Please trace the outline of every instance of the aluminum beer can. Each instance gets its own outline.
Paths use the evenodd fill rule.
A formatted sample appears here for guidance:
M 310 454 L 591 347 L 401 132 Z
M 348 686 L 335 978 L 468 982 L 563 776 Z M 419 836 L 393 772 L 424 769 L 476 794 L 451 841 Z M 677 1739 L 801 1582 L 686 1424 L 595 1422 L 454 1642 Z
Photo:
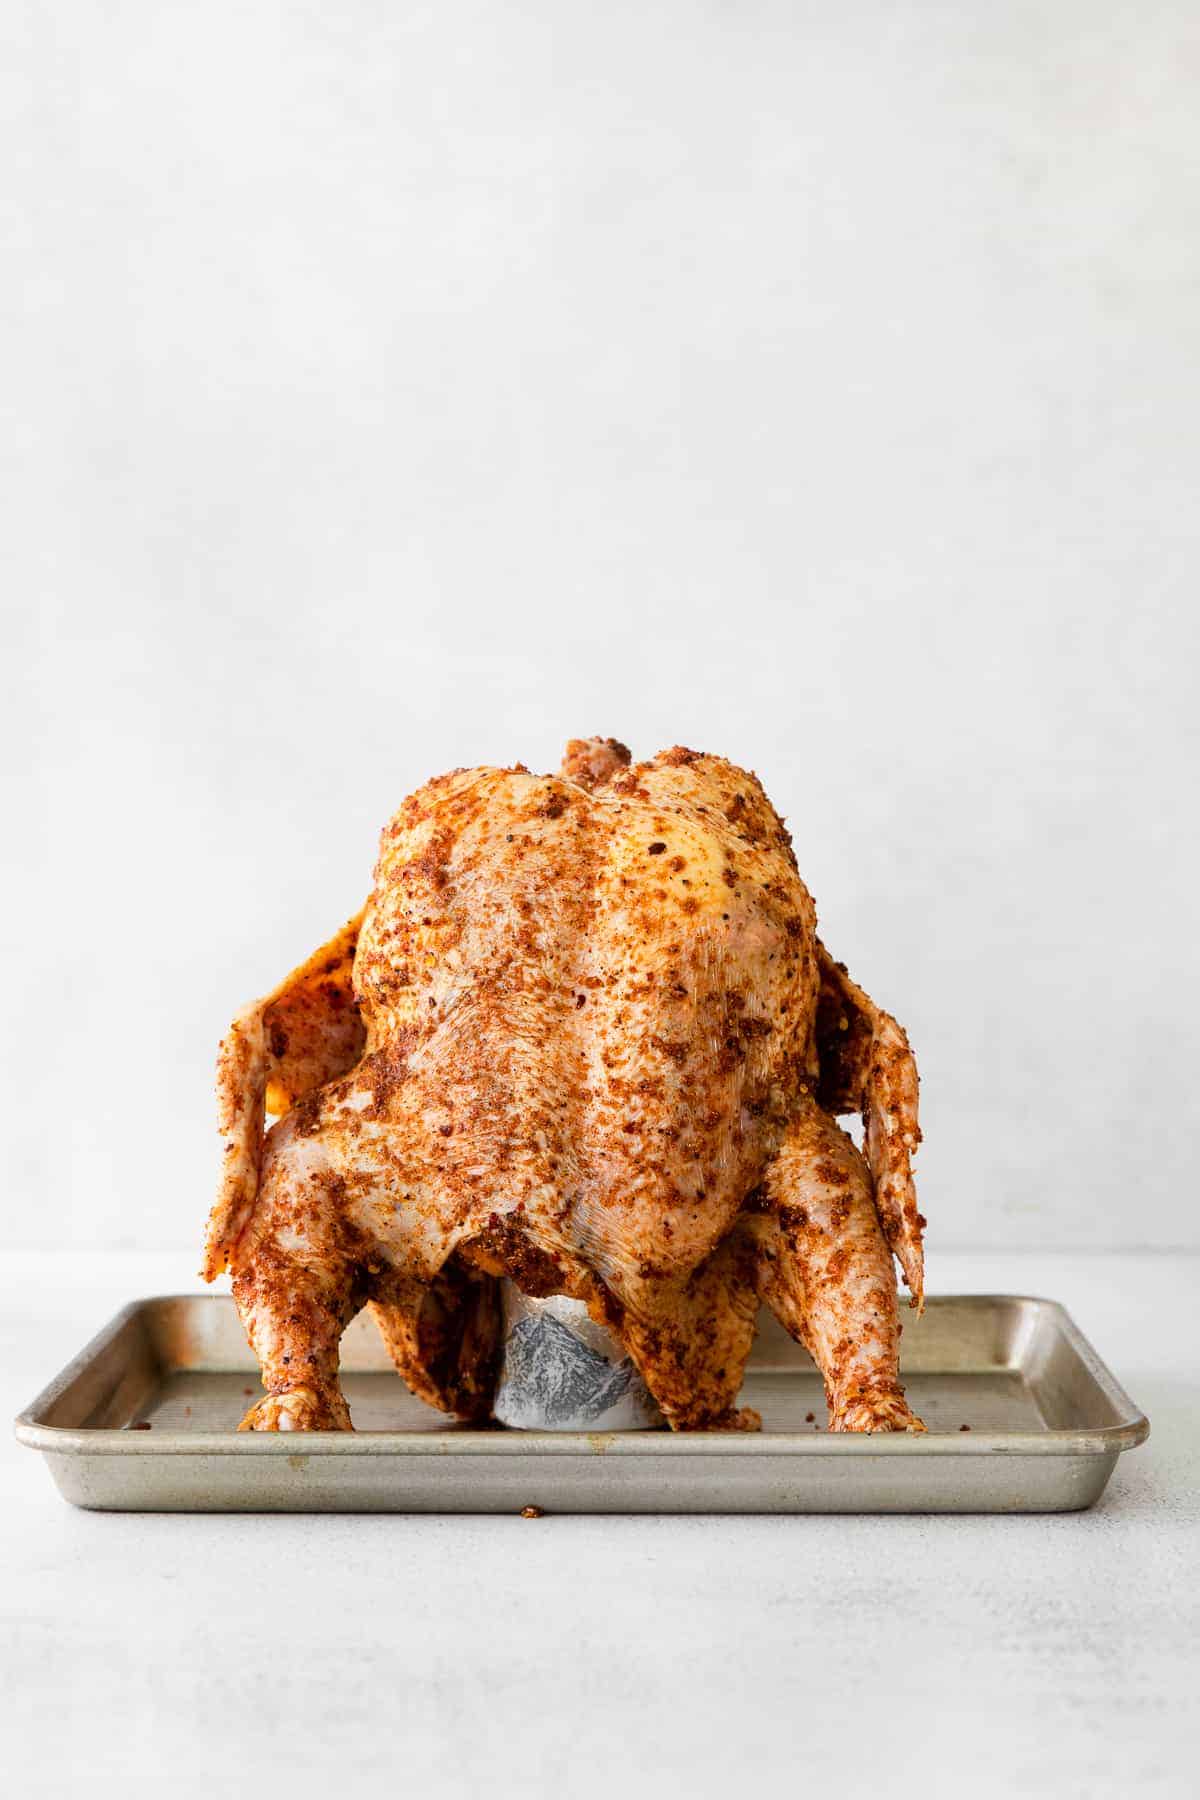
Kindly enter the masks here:
M 525 1430 L 594 1431 L 646 1429 L 662 1425 L 662 1416 L 630 1358 L 609 1331 L 595 1323 L 583 1302 L 558 1295 L 539 1300 L 525 1295 L 513 1282 L 503 1281 L 504 1350 L 493 1410 L 495 1419 L 507 1426 Z

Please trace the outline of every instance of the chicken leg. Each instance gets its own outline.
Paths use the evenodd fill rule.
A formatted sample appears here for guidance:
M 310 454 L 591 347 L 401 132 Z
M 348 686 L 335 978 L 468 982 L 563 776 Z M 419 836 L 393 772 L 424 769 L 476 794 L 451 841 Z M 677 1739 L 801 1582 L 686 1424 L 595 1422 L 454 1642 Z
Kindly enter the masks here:
M 755 1283 L 755 1248 L 739 1223 L 700 1269 L 682 1273 L 672 1285 L 653 1284 L 623 1289 L 629 1300 L 621 1319 L 620 1336 L 669 1425 L 674 1429 L 758 1430 L 761 1416 L 751 1408 L 735 1408 L 745 1365 L 755 1334 L 759 1299 Z
M 823 1376 L 832 1431 L 925 1430 L 908 1406 L 899 1379 L 899 1325 L 894 1269 L 875 1208 L 870 1170 L 850 1139 L 811 1099 L 799 1107 L 764 1184 L 761 1212 L 748 1216 L 757 1239 L 758 1292 L 790 1334 L 806 1346 Z

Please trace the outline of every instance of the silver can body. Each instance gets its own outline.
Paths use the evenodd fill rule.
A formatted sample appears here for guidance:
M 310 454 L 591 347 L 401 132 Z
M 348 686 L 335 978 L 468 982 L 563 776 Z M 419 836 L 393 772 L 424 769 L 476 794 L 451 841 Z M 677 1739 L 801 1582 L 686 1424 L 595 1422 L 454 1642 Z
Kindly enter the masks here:
M 504 1354 L 492 1413 L 499 1422 L 516 1429 L 548 1431 L 597 1431 L 649 1429 L 662 1425 L 662 1415 L 629 1357 L 613 1336 L 593 1320 L 582 1302 L 560 1296 L 541 1299 L 528 1298 L 511 1281 L 504 1281 Z

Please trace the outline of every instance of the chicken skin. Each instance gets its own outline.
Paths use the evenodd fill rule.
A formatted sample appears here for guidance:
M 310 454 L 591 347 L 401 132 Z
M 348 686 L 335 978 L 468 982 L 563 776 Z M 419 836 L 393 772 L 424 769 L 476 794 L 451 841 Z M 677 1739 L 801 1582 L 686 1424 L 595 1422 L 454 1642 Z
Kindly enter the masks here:
M 206 1278 L 226 1270 L 267 1390 L 243 1430 L 351 1429 L 338 1375 L 339 1339 L 350 1318 L 369 1303 L 396 1365 L 415 1395 L 464 1420 L 488 1417 L 499 1350 L 498 1279 L 507 1275 L 529 1294 L 577 1297 L 621 1341 L 673 1429 L 755 1429 L 758 1416 L 735 1407 L 761 1301 L 811 1353 L 823 1378 L 834 1431 L 922 1430 L 899 1385 L 896 1255 L 917 1306 L 923 1289 L 922 1231 L 909 1164 L 918 1143 L 916 1067 L 904 1033 L 824 951 L 786 831 L 756 778 L 718 757 L 675 748 L 637 765 L 614 739 L 571 742 L 559 776 L 485 767 L 441 776 L 407 799 L 385 830 L 366 909 L 269 996 L 241 1013 L 221 1046 L 217 1079 L 225 1167 L 207 1235 Z M 865 1119 L 862 1154 L 834 1120 L 853 1111 Z

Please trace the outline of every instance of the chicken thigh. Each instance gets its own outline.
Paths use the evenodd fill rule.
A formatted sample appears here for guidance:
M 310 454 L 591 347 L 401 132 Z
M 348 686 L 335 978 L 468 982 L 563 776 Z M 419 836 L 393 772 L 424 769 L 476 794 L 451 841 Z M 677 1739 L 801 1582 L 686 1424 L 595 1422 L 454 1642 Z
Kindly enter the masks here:
M 761 1301 L 808 1347 L 823 1376 L 833 1430 L 920 1429 L 899 1386 L 896 1254 L 917 1305 L 923 1296 L 922 1231 L 909 1165 L 918 1141 L 916 1068 L 904 1034 L 823 950 L 786 830 L 755 777 L 718 757 L 675 748 L 637 765 L 614 739 L 571 742 L 559 776 L 485 767 L 443 775 L 410 797 L 385 829 L 366 909 L 269 996 L 240 1014 L 220 1048 L 218 1083 L 225 1170 L 208 1229 L 205 1276 L 226 1269 L 267 1390 L 243 1429 L 350 1429 L 338 1375 L 339 1337 L 356 1311 L 370 1304 L 395 1363 L 415 1394 L 464 1420 L 488 1416 L 499 1348 L 498 1278 L 508 1276 L 530 1295 L 573 1295 L 622 1342 L 672 1428 L 755 1428 L 758 1417 L 735 1407 Z M 846 1111 L 864 1116 L 863 1154 L 834 1122 Z

